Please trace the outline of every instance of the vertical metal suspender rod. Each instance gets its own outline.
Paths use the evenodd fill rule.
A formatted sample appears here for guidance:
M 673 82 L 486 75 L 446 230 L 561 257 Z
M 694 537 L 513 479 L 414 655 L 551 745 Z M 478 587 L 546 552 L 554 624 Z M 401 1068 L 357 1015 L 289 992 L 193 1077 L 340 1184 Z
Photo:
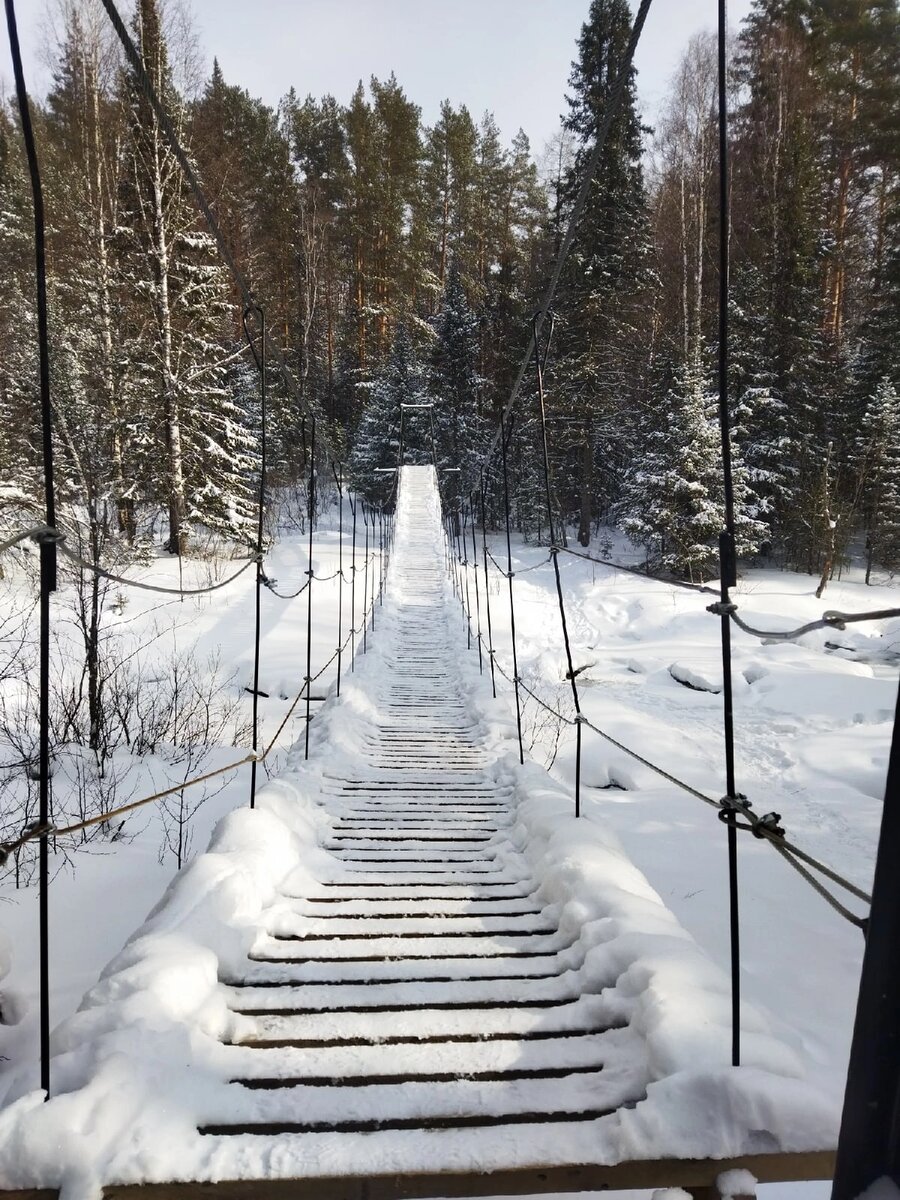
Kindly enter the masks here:
M 306 691 L 306 714 L 304 746 L 304 758 L 309 759 L 309 739 L 311 715 L 311 695 L 312 679 L 311 675 L 312 631 L 313 565 L 313 526 L 315 511 L 315 483 L 316 421 L 312 418 L 310 429 L 309 483 L 308 494 L 308 547 L 307 630 Z
M 265 314 L 261 306 L 256 304 L 245 308 L 242 317 L 243 330 L 260 375 L 260 422 L 261 440 L 257 535 L 256 548 L 257 552 L 254 637 L 254 658 L 252 692 L 252 748 L 255 753 L 258 749 L 259 731 L 258 709 L 261 629 L 261 598 L 264 578 L 263 563 L 264 521 L 266 496 L 267 378 L 266 361 L 266 325 Z M 250 809 L 255 808 L 258 765 L 255 759 L 251 762 Z M 259 352 L 256 347 L 253 335 L 248 325 L 248 316 L 255 314 L 259 322 Z
M 371 626 L 373 633 L 375 630 L 376 584 L 376 572 L 373 562 L 373 568 L 371 578 Z M 370 512 L 372 531 L 372 557 L 375 558 L 376 532 L 376 511 L 374 507 L 370 507 Z M 380 575 L 380 558 L 379 556 L 378 571 Z
M 383 606 L 383 596 L 386 566 L 385 559 L 385 547 L 384 516 L 383 509 L 380 508 L 378 513 L 379 531 L 379 581 L 378 598 L 379 606 Z
M 348 501 L 351 507 L 352 519 L 351 579 L 351 606 L 350 621 L 351 659 L 350 668 L 352 674 L 355 670 L 356 613 L 355 608 L 356 584 L 357 569 L 356 562 L 356 542 L 358 495 L 351 496 L 348 492 Z
M 332 463 L 332 469 L 338 489 L 339 499 L 339 535 L 338 592 L 338 630 L 336 668 L 336 695 L 340 697 L 342 655 L 342 620 L 343 612 L 342 607 L 343 585 L 343 510 L 344 506 L 343 485 L 343 467 L 340 463 L 336 471 Z
M 476 606 L 477 641 L 479 662 L 479 672 L 483 675 L 483 659 L 481 613 L 478 574 L 478 558 L 476 534 L 476 518 L 473 492 L 469 500 L 469 510 L 471 519 L 472 547 L 473 558 L 472 563 L 474 575 Z
M 508 434 L 505 423 L 501 417 L 500 441 L 504 491 L 505 520 L 508 567 L 507 573 L 509 593 L 514 692 L 515 696 L 517 729 L 520 763 L 524 763 L 524 755 L 518 670 L 513 582 L 509 493 L 507 451 Z
M 900 698 L 898 694 L 868 925 L 831 1200 L 854 1200 L 882 1177 L 900 1180 L 900 957 L 900 872 L 896 869 L 900 852 Z
M 721 640 L 723 671 L 723 722 L 726 768 L 726 799 L 741 799 L 736 790 L 734 750 L 734 730 L 729 587 L 736 585 L 736 552 L 734 494 L 731 455 L 729 401 L 728 397 L 729 212 L 727 80 L 727 0 L 718 0 L 718 130 L 719 152 L 719 338 L 718 374 L 719 412 L 725 506 L 725 526 L 719 539 L 721 588 Z M 723 811 L 727 832 L 731 958 L 732 1014 L 732 1064 L 740 1064 L 740 944 L 736 814 L 733 809 Z
M 362 618 L 363 648 L 363 654 L 367 653 L 368 611 L 367 613 L 368 593 L 369 553 L 369 527 L 366 501 L 362 501 L 362 512 L 365 530 L 364 580 L 363 585 Z
M 471 649 L 471 613 L 468 570 L 466 527 L 467 522 L 466 515 L 466 510 L 464 502 L 460 501 L 460 507 L 457 517 L 457 539 L 458 553 L 460 560 L 460 569 L 463 574 L 464 586 L 464 604 L 466 617 L 467 639 L 467 649 Z
M 496 688 L 495 669 L 490 602 L 490 585 L 488 569 L 488 557 L 486 535 L 486 511 L 484 473 L 483 468 L 480 473 L 480 489 L 483 561 L 486 601 L 486 615 L 488 642 L 488 653 L 490 665 L 492 692 L 494 698 L 496 698 Z
M 582 717 L 577 679 L 572 656 L 558 557 L 559 551 L 557 544 L 553 508 L 553 492 L 547 433 L 545 398 L 543 375 L 546 358 L 542 358 L 539 343 L 540 333 L 536 316 L 533 321 L 533 336 L 535 340 L 534 360 L 536 371 L 541 425 L 542 447 L 550 552 L 554 570 L 559 610 L 567 664 L 567 677 L 570 683 L 576 712 L 575 811 L 576 818 L 581 816 L 580 796 L 582 745 Z M 552 317 L 547 346 L 548 351 L 553 329 Z
M 42 186 L 23 68 L 13 0 L 4 0 L 17 98 L 32 190 L 35 239 L 35 270 L 45 503 L 45 516 L 48 532 L 40 537 L 39 728 L 39 821 L 42 828 L 50 825 L 50 723 L 49 704 L 50 596 L 57 584 L 56 528 L 46 273 L 45 223 Z M 39 958 L 40 974 L 39 1027 L 41 1088 L 48 1098 L 50 1085 L 49 943 L 49 839 L 45 836 L 39 839 Z

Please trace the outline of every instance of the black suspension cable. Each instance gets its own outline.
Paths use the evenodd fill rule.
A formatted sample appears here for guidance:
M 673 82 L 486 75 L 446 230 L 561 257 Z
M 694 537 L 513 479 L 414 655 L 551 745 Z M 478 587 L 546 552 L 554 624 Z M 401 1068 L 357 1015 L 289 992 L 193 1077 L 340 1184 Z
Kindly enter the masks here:
M 501 416 L 501 436 L 500 441 L 504 496 L 506 537 L 508 566 L 508 582 L 511 628 L 511 640 L 517 728 L 520 762 L 524 764 L 524 750 L 523 745 L 518 663 L 517 656 L 515 615 L 512 562 L 507 448 L 508 437 L 503 430 L 503 420 Z
M 39 734 L 39 825 L 48 826 L 51 820 L 50 783 L 50 715 L 49 711 L 50 669 L 50 595 L 56 588 L 56 534 L 48 532 L 56 527 L 46 269 L 45 220 L 42 185 L 19 42 L 14 0 L 4 0 L 17 98 L 31 184 L 35 238 L 35 273 L 45 510 L 47 532 L 40 535 Z M 49 915 L 49 847 L 47 837 L 42 837 L 39 849 L 39 1028 L 41 1088 L 48 1099 L 50 1088 Z
M 311 712 L 311 690 L 312 686 L 311 667 L 312 644 L 313 556 L 313 528 L 315 512 L 315 482 L 316 471 L 315 462 L 317 422 L 313 417 L 310 424 L 310 446 L 308 492 L 308 566 L 309 586 L 307 594 L 307 645 L 306 668 L 306 712 L 304 746 L 304 759 L 308 759 Z
M 504 423 L 509 423 L 520 389 L 545 322 L 553 304 L 563 267 L 570 251 L 585 204 L 614 120 L 617 115 L 631 72 L 634 55 L 652 0 L 641 0 L 619 70 L 605 102 L 594 148 L 587 163 L 584 177 L 575 200 L 569 220 L 538 315 L 533 335 L 529 342 L 514 382 L 498 428 L 481 462 L 481 467 L 486 468 L 496 450 L 503 433 Z
M 356 611 L 355 604 L 357 567 L 356 562 L 356 542 L 358 497 L 348 492 L 348 502 L 351 506 L 352 522 L 351 569 L 351 612 L 350 616 L 351 660 L 350 666 L 351 674 L 355 672 Z
M 477 640 L 479 664 L 479 673 L 483 675 L 483 661 L 480 592 L 478 576 L 478 558 L 476 534 L 476 518 L 473 494 L 469 496 L 469 509 L 471 520 L 472 546 L 474 581 L 476 605 Z
M 488 573 L 488 554 L 486 534 L 487 525 L 486 514 L 484 471 L 480 471 L 480 493 L 482 532 L 482 540 L 486 606 L 486 616 L 488 640 L 488 654 L 490 666 L 493 698 L 496 698 L 495 655 L 493 643 L 490 601 L 490 583 Z
M 336 683 L 336 695 L 340 697 L 342 646 L 342 610 L 343 574 L 343 508 L 344 504 L 343 485 L 343 468 L 340 464 L 336 470 L 333 463 L 332 468 L 338 490 L 339 502 L 339 541 L 338 545 L 339 555 L 338 596 L 338 637 Z
M 560 618 L 567 664 L 567 678 L 570 683 L 576 715 L 575 806 L 576 819 L 581 816 L 581 787 L 582 717 L 576 671 L 574 667 L 558 558 L 558 548 L 556 542 L 553 503 L 553 487 L 548 445 L 544 381 L 544 364 L 546 360 L 538 351 L 534 356 L 538 393 L 548 526 Z M 537 347 L 540 334 L 537 327 L 537 315 L 533 320 L 533 337 Z M 553 329 L 552 318 L 547 346 L 548 351 Z
M 718 0 L 718 133 L 719 155 L 719 335 L 718 374 L 719 416 L 725 508 L 725 526 L 719 538 L 721 647 L 723 668 L 723 727 L 726 774 L 726 797 L 730 802 L 743 799 L 737 791 L 735 773 L 733 693 L 729 588 L 736 585 L 735 503 L 731 453 L 728 378 L 729 234 L 730 230 L 728 160 L 727 61 L 727 0 Z M 740 1065 L 740 941 L 736 811 L 730 806 L 726 813 L 729 890 L 729 912 L 731 959 L 732 1019 L 732 1065 Z
M 365 533 L 365 547 L 363 589 L 362 616 L 363 654 L 367 654 L 368 610 L 369 541 L 369 526 L 367 508 L 367 504 L 365 500 L 361 502 Z
M 264 523 L 266 503 L 267 374 L 266 365 L 266 325 L 265 314 L 261 306 L 257 305 L 253 309 L 245 307 L 242 317 L 243 330 L 258 369 L 260 380 L 260 424 L 261 438 L 258 506 L 254 641 L 254 658 L 252 692 L 252 748 L 255 754 L 258 749 L 259 718 L 258 714 L 261 631 L 261 597 L 264 575 L 262 561 L 264 542 Z M 251 766 L 250 795 L 250 809 L 255 808 L 258 763 L 254 756 Z M 248 324 L 248 317 L 254 312 L 259 322 L 259 352 Z

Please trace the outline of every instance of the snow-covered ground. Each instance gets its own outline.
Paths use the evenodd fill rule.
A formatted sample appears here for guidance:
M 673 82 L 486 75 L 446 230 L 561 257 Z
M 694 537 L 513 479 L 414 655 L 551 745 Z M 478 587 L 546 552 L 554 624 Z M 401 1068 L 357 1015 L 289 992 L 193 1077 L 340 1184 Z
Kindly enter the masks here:
M 792 643 L 766 644 L 734 631 L 738 783 L 759 812 L 778 810 L 792 839 L 864 887 L 870 886 L 896 690 L 900 623 L 888 622 L 844 632 L 814 633 Z M 564 556 L 561 560 L 574 650 L 584 708 L 591 721 L 712 796 L 724 792 L 717 619 L 705 611 L 711 597 Z M 862 935 L 844 922 L 765 844 L 745 836 L 740 843 L 743 983 L 747 1003 L 766 1012 L 775 1034 L 793 1049 L 828 1103 L 837 1105 L 842 1091 L 862 949 Z M 671 910 L 719 966 L 728 966 L 725 832 L 712 811 L 586 731 L 583 812 L 613 831 Z M 84 992 L 150 909 L 174 873 L 171 858 L 158 862 L 161 832 L 157 815 L 148 809 L 129 819 L 129 843 L 94 843 L 54 878 L 51 903 L 53 1024 L 72 1014 Z M 36 1083 L 37 904 L 34 889 L 15 891 L 6 883 L 0 895 L 0 929 L 11 949 L 10 972 L 0 985 L 22 1017 L 18 1025 L 0 1028 L 4 1076 L 31 1070 Z M 772 571 L 749 571 L 735 593 L 745 619 L 769 628 L 787 628 L 820 615 L 824 608 L 869 609 L 896 604 L 896 589 L 866 587 L 854 578 L 830 585 L 823 602 L 815 601 L 813 578 Z M 564 708 L 569 704 L 552 571 L 549 565 L 518 576 L 515 585 L 520 671 L 531 686 Z M 176 602 L 175 640 L 204 654 L 218 648 L 241 688 L 250 681 L 253 585 L 250 571 L 233 585 L 201 601 Z M 305 672 L 306 597 L 285 602 L 265 592 L 261 675 L 263 734 L 277 727 Z M 334 651 L 337 637 L 336 582 L 315 585 L 313 674 Z M 200 851 L 219 816 L 246 803 L 248 768 L 197 812 L 193 850 Z M 305 539 L 299 534 L 280 540 L 270 570 L 286 590 L 300 585 L 306 568 Z M 491 612 L 498 658 L 509 666 L 507 582 L 491 567 Z M 526 702 L 524 729 L 538 761 L 552 756 L 557 732 Z M 337 567 L 337 535 L 324 529 L 317 535 L 313 566 L 324 576 Z M 157 600 L 136 594 L 125 611 L 135 626 L 158 619 Z M 572 738 L 563 733 L 552 770 L 570 782 L 574 766 Z M 544 552 L 518 544 L 514 565 L 520 569 L 542 561 Z M 161 559 L 144 576 L 170 584 L 176 575 Z M 285 749 L 303 732 L 302 712 L 283 733 Z M 808 1186 L 808 1195 L 825 1195 L 825 1185 Z M 508 698 L 510 685 L 498 677 L 498 690 Z
M 160 808 L 151 805 L 128 816 L 120 841 L 96 840 L 72 853 L 67 862 L 53 860 L 50 908 L 51 1026 L 71 1015 L 102 969 L 156 903 L 177 871 L 174 856 L 164 847 L 165 833 Z M 123 612 L 106 611 L 107 628 L 126 628 L 134 646 L 144 646 L 165 666 L 175 654 L 191 651 L 201 665 L 216 660 L 230 695 L 240 703 L 239 721 L 249 721 L 252 697 L 243 690 L 252 684 L 255 583 L 252 569 L 225 588 L 205 596 L 181 600 L 131 590 Z M 17 1023 L 0 1026 L 0 1104 L 12 1069 L 29 1068 L 38 1084 L 38 904 L 36 887 L 15 888 L 11 872 L 0 874 L 0 994 L 3 1012 Z M 267 744 L 302 686 L 306 670 L 307 594 L 285 601 L 264 588 L 262 595 L 260 692 L 260 745 Z M 203 851 L 216 824 L 225 814 L 249 802 L 250 766 L 245 766 L 202 789 L 185 793 L 192 803 L 206 795 L 190 826 L 192 856 Z M 313 647 L 310 672 L 315 676 L 338 646 L 338 579 L 313 583 Z M 265 564 L 279 591 L 294 592 L 305 582 L 308 562 L 306 533 L 282 531 Z M 313 570 L 323 579 L 336 572 L 340 555 L 348 579 L 351 559 L 350 513 L 345 502 L 343 548 L 340 552 L 336 509 L 327 511 L 314 537 Z M 283 766 L 288 749 L 303 736 L 306 703 L 299 704 L 259 776 L 260 785 Z M 139 798 L 170 782 L 163 761 L 153 759 L 129 774 L 127 792 L 118 802 Z M 133 577 L 164 587 L 179 587 L 178 563 L 162 556 L 146 567 L 130 569 Z M 365 534 L 360 517 L 357 528 L 355 626 L 362 625 Z M 239 758 L 250 743 L 243 740 L 238 751 L 227 743 L 211 748 L 201 768 L 208 771 Z M 186 590 L 210 583 L 208 562 L 185 559 L 181 584 Z M 11 608 L 20 604 L 26 583 L 6 558 L 5 600 Z M 352 589 L 346 582 L 341 589 L 341 631 L 346 639 L 350 623 Z M 334 690 L 337 666 L 334 662 L 311 690 L 315 698 Z M 54 596 L 54 622 L 65 625 L 70 597 L 63 591 Z M 379 556 L 370 545 L 368 597 L 378 582 Z M 349 645 L 342 658 L 342 676 L 352 669 Z M 235 572 L 236 563 L 219 564 L 219 577 Z M 36 613 L 30 631 L 36 636 Z

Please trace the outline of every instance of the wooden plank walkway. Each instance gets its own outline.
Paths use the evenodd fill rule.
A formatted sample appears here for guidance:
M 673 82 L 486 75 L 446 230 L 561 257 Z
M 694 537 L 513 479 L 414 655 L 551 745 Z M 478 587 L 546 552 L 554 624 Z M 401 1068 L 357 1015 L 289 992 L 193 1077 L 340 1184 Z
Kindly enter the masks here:
M 470 708 L 455 660 L 460 651 L 457 629 L 450 630 L 431 476 L 407 470 L 403 484 L 406 521 L 391 567 L 392 616 L 383 633 L 392 667 L 374 677 L 372 733 L 354 754 L 328 769 L 321 802 L 332 820 L 326 844 L 336 871 L 300 892 L 286 894 L 241 969 L 220 980 L 233 1010 L 252 1020 L 252 1032 L 226 1047 L 230 1074 L 216 1094 L 204 1093 L 198 1132 L 203 1139 L 256 1156 L 263 1141 L 274 1149 L 285 1140 L 309 1150 L 315 1177 L 106 1186 L 108 1197 L 300 1197 L 314 1192 L 318 1200 L 513 1194 L 663 1186 L 710 1187 L 721 1170 L 744 1165 L 762 1180 L 829 1178 L 832 1153 L 754 1155 L 744 1159 L 634 1161 L 611 1166 L 579 1162 L 541 1166 L 541 1145 L 584 1145 L 584 1129 L 638 1104 L 646 1095 L 646 1064 L 624 1070 L 613 1050 L 624 1030 L 607 1016 L 599 992 L 584 992 L 572 964 L 573 934 L 563 932 L 539 896 L 539 883 L 512 834 L 515 798 Z M 475 1172 L 467 1165 L 487 1142 L 504 1147 L 507 1166 Z M 401 1154 L 404 1136 L 417 1147 L 408 1172 L 382 1169 Z M 330 1176 L 324 1166 L 330 1157 L 343 1166 Z

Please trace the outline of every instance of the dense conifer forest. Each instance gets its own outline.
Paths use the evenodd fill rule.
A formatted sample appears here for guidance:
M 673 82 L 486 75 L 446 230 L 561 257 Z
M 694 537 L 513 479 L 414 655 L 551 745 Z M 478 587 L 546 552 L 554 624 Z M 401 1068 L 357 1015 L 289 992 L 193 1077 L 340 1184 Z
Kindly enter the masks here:
M 302 78 L 273 110 L 213 64 L 203 80 L 189 30 L 158 0 L 139 0 L 129 17 L 147 69 L 173 117 L 233 253 L 266 308 L 269 333 L 367 494 L 378 500 L 398 452 L 399 404 L 432 401 L 438 463 L 464 467 L 453 486 L 464 491 L 512 383 L 628 37 L 632 14 L 625 0 L 590 0 L 576 46 L 560 132 L 545 148 L 448 98 L 430 127 L 398 78 L 362 80 L 352 96 L 306 96 Z M 826 576 L 852 548 L 888 571 L 900 567 L 900 20 L 895 0 L 756 0 L 731 46 L 731 392 L 742 555 Z M 62 0 L 54 6 L 53 83 L 34 108 L 48 210 L 54 413 L 62 522 L 97 562 L 127 564 L 157 546 L 188 555 L 209 542 L 252 545 L 258 449 L 258 382 L 242 338 L 237 296 L 151 108 L 122 58 L 97 0 Z M 714 423 L 718 249 L 715 41 L 702 33 L 688 44 L 659 113 L 640 112 L 634 73 L 605 149 L 560 287 L 545 375 L 557 500 L 570 535 L 585 545 L 614 525 L 645 549 L 648 567 L 697 580 L 713 574 L 722 507 Z M 30 194 L 14 108 L 0 110 L 0 269 L 6 290 L 0 321 L 0 519 L 11 527 L 40 502 L 39 436 Z M 529 381 L 511 445 L 516 521 L 527 537 L 542 537 L 533 386 Z M 273 483 L 287 495 L 309 472 L 308 430 L 276 376 L 269 446 Z M 407 461 L 431 461 L 430 431 L 410 419 L 406 434 Z

